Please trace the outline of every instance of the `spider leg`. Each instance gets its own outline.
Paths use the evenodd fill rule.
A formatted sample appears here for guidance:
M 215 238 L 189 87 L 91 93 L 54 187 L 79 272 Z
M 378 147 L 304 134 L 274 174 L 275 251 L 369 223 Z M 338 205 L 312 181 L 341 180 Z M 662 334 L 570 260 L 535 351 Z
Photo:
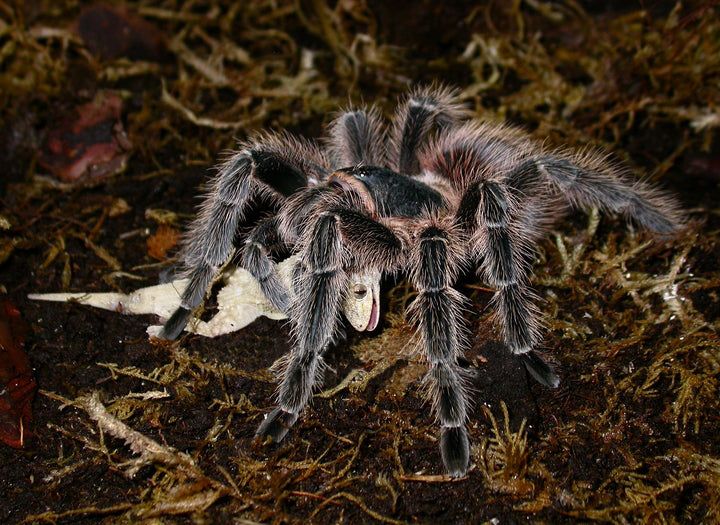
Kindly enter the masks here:
M 275 264 L 269 256 L 269 251 L 283 245 L 280 239 L 278 229 L 278 220 L 275 216 L 262 222 L 251 231 L 246 240 L 242 256 L 242 266 L 253 275 L 258 282 L 263 295 L 281 312 L 287 312 L 289 304 L 289 292 L 281 281 L 276 268 Z
M 419 232 L 411 257 L 411 277 L 418 294 L 410 308 L 411 317 L 419 327 L 422 343 L 430 368 L 425 379 L 441 429 L 440 452 L 446 471 L 453 477 L 463 476 L 467 470 L 469 462 L 469 443 L 466 427 L 468 408 L 468 397 L 461 367 L 456 363 L 465 341 L 464 322 L 462 312 L 464 297 L 452 287 L 460 268 L 461 243 L 456 241 L 452 230 L 439 224 L 430 224 Z
M 387 269 L 395 264 L 402 252 L 402 243 L 389 228 L 356 211 L 343 208 L 330 208 L 320 214 L 310 229 L 310 235 L 305 239 L 294 281 L 295 294 L 291 301 L 290 314 L 293 324 L 293 348 L 286 360 L 280 373 L 281 379 L 278 389 L 278 407 L 269 414 L 258 428 L 256 435 L 270 438 L 277 443 L 283 439 L 311 398 L 314 388 L 321 378 L 323 366 L 322 355 L 325 350 L 337 337 L 340 311 L 347 287 L 348 275 L 344 269 L 350 265 L 349 249 L 363 245 L 365 252 L 361 251 L 355 256 L 363 262 L 363 266 Z
M 557 188 L 574 207 L 596 207 L 606 211 L 623 214 L 634 220 L 642 227 L 659 234 L 667 235 L 676 231 L 683 223 L 682 213 L 676 200 L 667 194 L 642 181 L 628 182 L 622 173 L 596 155 L 586 154 L 560 154 L 541 156 L 526 161 L 515 170 L 518 175 L 523 172 L 530 175 L 535 170 Z
M 493 301 L 505 343 L 514 354 L 521 356 L 526 367 L 532 376 L 542 384 L 553 388 L 558 386 L 560 379 L 533 349 L 538 342 L 540 326 L 539 313 L 534 304 L 535 296 L 529 287 L 528 280 L 531 263 L 529 256 L 529 242 L 522 232 L 512 228 L 512 209 L 516 206 L 506 188 L 498 182 L 484 180 L 471 185 L 463 197 L 458 212 L 458 217 L 464 224 L 476 227 L 473 243 L 473 250 L 480 258 L 480 265 L 485 281 L 497 289 Z
M 233 155 L 220 167 L 218 175 L 212 181 L 210 189 L 201 206 L 197 217 L 191 224 L 183 246 L 182 257 L 189 283 L 181 298 L 181 304 L 165 324 L 160 334 L 163 339 L 174 339 L 179 335 L 189 320 L 192 310 L 201 303 L 212 280 L 234 250 L 233 242 L 238 225 L 245 215 L 248 202 L 254 193 L 266 193 L 278 199 L 284 198 L 306 188 L 313 178 L 324 176 L 324 160 L 321 153 L 313 145 L 288 137 L 266 136 L 260 141 L 246 144 L 241 151 Z
M 394 124 L 391 133 L 391 144 L 392 150 L 391 159 L 392 167 L 400 173 L 411 175 L 419 174 L 421 170 L 418 155 L 423 147 L 427 143 L 434 128 L 445 129 L 464 119 L 467 112 L 457 99 L 457 91 L 442 87 L 431 86 L 423 88 L 416 89 L 399 107 L 393 120 Z
M 385 134 L 382 119 L 379 112 L 376 108 L 350 110 L 342 113 L 334 120 L 329 129 L 329 142 L 328 147 L 334 166 L 341 168 L 355 166 L 362 164 L 372 166 L 386 166 L 386 152 L 384 148 L 384 138 Z
M 326 210 L 328 206 L 342 198 L 342 190 L 332 185 L 320 185 L 311 187 L 288 198 L 283 204 L 278 214 L 278 230 L 281 240 L 287 245 L 292 247 L 294 252 L 298 251 L 297 247 L 301 245 L 308 229 L 308 225 L 312 224 L 317 216 Z

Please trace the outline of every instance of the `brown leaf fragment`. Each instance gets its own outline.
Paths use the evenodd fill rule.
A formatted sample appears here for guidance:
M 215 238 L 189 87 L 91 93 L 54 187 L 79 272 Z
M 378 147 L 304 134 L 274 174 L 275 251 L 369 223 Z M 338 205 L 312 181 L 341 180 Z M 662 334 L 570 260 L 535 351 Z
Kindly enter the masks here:
M 179 231 L 172 227 L 164 224 L 161 224 L 153 235 L 147 239 L 147 243 L 148 255 L 152 258 L 158 260 L 165 260 L 167 257 L 167 252 L 176 246 L 180 237 Z
M 75 29 L 91 53 L 102 59 L 115 59 L 121 57 L 125 57 L 136 60 L 163 61 L 168 55 L 165 39 L 158 27 L 123 7 L 116 7 L 102 4 L 98 4 L 84 9 L 80 14 L 75 24 Z
M 0 264 L 1 264 L 8 260 L 12 254 L 15 248 L 18 243 L 19 239 L 11 238 L 9 239 L 0 239 Z
M 112 218 L 122 215 L 128 212 L 132 209 L 126 200 L 122 198 L 118 198 L 113 200 L 108 210 L 108 216 Z

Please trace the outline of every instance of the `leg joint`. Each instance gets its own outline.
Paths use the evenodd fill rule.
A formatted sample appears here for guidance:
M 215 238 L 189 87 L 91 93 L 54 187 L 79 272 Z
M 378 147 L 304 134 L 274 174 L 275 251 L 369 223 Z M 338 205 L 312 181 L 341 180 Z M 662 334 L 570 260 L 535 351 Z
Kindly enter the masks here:
M 479 184 L 480 201 L 477 212 L 480 225 L 487 227 L 496 226 L 507 226 L 509 219 L 508 203 L 506 193 L 500 184 L 492 181 L 484 181 Z

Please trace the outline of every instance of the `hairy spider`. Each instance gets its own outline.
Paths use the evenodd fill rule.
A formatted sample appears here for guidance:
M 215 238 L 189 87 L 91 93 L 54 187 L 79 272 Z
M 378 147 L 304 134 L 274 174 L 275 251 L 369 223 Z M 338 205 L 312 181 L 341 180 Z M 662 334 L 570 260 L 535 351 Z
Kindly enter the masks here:
M 548 150 L 521 131 L 499 124 L 471 120 L 452 90 L 438 86 L 414 90 L 400 105 L 388 130 L 376 108 L 345 110 L 332 121 L 324 147 L 288 134 L 264 134 L 246 142 L 222 164 L 184 242 L 182 256 L 189 282 L 180 306 L 164 326 L 162 336 L 173 340 L 181 331 L 193 310 L 201 303 L 213 278 L 232 254 L 238 224 L 247 214 L 251 197 L 262 193 L 276 200 L 276 214 L 260 222 L 245 239 L 242 256 L 244 267 L 256 277 L 269 300 L 292 319 L 292 346 L 279 373 L 277 407 L 267 415 L 256 434 L 280 442 L 310 400 L 323 372 L 323 353 L 339 334 L 341 304 L 345 293 L 368 294 L 365 286 L 348 287 L 350 274 L 406 271 L 418 293 L 410 308 L 429 367 L 425 383 L 441 428 L 440 453 L 448 474 L 462 477 L 469 466 L 468 416 L 469 396 L 465 374 L 458 362 L 468 339 L 462 313 L 466 300 L 453 286 L 460 273 L 476 266 L 484 280 L 497 291 L 491 303 L 506 346 L 522 360 L 533 377 L 546 386 L 556 387 L 560 379 L 534 350 L 540 339 L 540 317 L 529 281 L 535 242 L 567 208 L 596 208 L 625 215 L 648 230 L 667 236 L 682 224 L 682 213 L 673 198 L 643 182 L 631 182 L 621 171 L 596 153 Z M 300 255 L 293 276 L 294 295 L 279 280 L 271 254 L 281 248 Z M 379 318 L 377 299 L 366 330 L 374 329 Z

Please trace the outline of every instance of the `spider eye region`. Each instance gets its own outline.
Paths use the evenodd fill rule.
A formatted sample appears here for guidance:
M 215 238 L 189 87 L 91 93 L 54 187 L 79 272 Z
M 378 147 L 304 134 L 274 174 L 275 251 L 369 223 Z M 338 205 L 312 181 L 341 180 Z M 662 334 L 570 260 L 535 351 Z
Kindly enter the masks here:
M 352 291 L 355 297 L 355 298 L 359 300 L 364 298 L 367 294 L 368 289 L 367 288 L 364 284 L 359 283 L 354 285 Z
M 379 177 L 396 175 L 393 171 L 387 168 L 376 166 L 358 165 L 360 166 L 353 166 L 339 169 L 338 172 L 345 173 L 356 178 Z

